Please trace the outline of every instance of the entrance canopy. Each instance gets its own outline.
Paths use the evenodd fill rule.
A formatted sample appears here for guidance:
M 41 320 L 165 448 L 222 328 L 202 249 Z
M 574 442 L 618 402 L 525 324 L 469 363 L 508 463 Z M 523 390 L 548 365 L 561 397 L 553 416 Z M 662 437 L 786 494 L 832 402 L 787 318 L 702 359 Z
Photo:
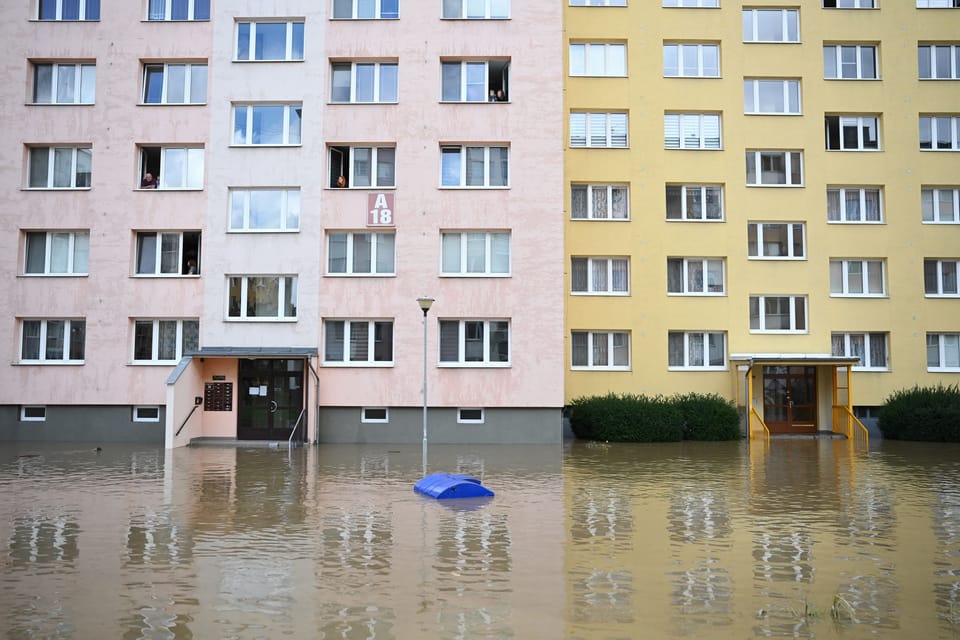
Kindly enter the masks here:
M 752 354 L 730 354 L 729 359 L 734 362 L 741 362 L 749 365 L 758 364 L 771 364 L 782 365 L 797 364 L 813 366 L 818 365 L 852 365 L 858 363 L 859 359 L 854 356 L 834 356 L 830 354 L 784 353 L 777 354 L 769 353 L 754 353 Z
M 314 347 L 203 347 L 198 351 L 187 354 L 196 357 L 214 357 L 281 358 L 314 357 L 318 356 L 318 349 Z

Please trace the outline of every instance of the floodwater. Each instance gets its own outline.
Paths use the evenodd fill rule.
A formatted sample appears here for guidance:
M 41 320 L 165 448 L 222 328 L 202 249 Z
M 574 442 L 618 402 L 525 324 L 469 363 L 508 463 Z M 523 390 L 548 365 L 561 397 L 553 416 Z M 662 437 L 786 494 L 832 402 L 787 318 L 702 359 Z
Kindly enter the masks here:
M 411 490 L 422 474 L 420 446 L 326 446 L 286 449 L 188 448 L 170 452 L 145 446 L 105 445 L 101 452 L 76 444 L 4 443 L 0 446 L 0 638 L 231 638 L 444 639 L 827 638 L 960 638 L 960 445 L 882 442 L 857 452 L 845 441 L 790 440 L 749 448 L 745 442 L 642 445 L 569 443 L 555 446 L 430 446 L 429 471 L 471 472 L 497 493 L 495 498 L 437 502 Z

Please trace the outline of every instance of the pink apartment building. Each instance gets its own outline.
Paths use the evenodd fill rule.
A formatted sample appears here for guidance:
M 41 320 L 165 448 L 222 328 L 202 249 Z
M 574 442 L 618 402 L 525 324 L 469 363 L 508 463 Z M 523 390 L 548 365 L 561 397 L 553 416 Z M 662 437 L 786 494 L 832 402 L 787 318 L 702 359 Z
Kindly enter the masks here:
M 421 441 L 424 353 L 422 295 L 436 299 L 426 316 L 430 442 L 559 442 L 563 378 L 562 7 L 556 3 L 501 0 L 328 0 L 325 4 L 298 0 L 26 0 L 2 6 L 4 111 L 0 115 L 3 305 L 0 341 L 7 363 L 0 387 L 0 440 L 155 441 L 177 448 L 198 439 L 392 443 Z

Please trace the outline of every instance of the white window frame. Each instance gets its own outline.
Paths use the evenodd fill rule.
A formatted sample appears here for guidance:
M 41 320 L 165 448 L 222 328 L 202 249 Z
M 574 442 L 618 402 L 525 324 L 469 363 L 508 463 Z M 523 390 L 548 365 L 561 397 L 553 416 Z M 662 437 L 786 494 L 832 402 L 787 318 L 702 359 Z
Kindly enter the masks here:
M 176 19 L 172 18 L 172 12 L 173 0 L 156 0 L 163 5 L 163 17 L 156 17 L 160 13 L 151 11 L 151 0 L 147 0 L 146 7 L 147 11 L 146 16 L 147 21 L 210 21 L 210 0 L 200 0 L 202 5 L 206 10 L 207 17 L 203 18 L 197 18 L 196 13 L 198 0 L 188 0 L 187 18 L 183 19 Z
M 201 105 L 207 103 L 208 68 L 207 62 L 144 62 L 142 66 L 142 87 L 140 104 L 145 106 L 164 105 Z M 170 76 L 170 67 L 183 67 L 183 85 L 182 89 L 183 101 L 173 101 L 169 100 Z M 148 74 L 151 70 L 159 68 L 162 75 L 160 101 L 148 101 L 148 91 L 149 87 Z M 194 96 L 194 74 L 202 74 L 203 82 L 202 95 Z M 202 91 L 197 86 L 197 92 Z
M 746 182 L 747 186 L 762 187 L 777 187 L 794 188 L 804 186 L 803 151 L 790 149 L 786 150 L 774 149 L 746 149 L 747 161 L 747 171 Z M 763 183 L 763 166 L 764 157 L 781 156 L 784 166 L 785 182 L 781 183 L 777 182 Z M 794 163 L 799 163 L 799 182 L 793 183 Z M 751 156 L 752 156 L 754 172 L 753 181 L 751 181 L 750 166 Z
M 630 269 L 630 256 L 571 256 L 571 295 L 629 296 L 631 276 Z M 578 290 L 574 288 L 574 271 L 579 262 L 583 262 L 586 269 L 586 289 Z M 618 263 L 623 263 L 624 284 L 622 288 L 616 288 L 614 275 L 616 271 L 613 266 Z M 602 289 L 595 287 L 595 274 L 604 271 L 606 287 Z
M 151 365 L 168 366 L 178 364 L 187 351 L 185 323 L 193 324 L 197 342 L 196 348 L 199 348 L 199 320 L 195 318 L 131 318 L 131 342 L 130 361 L 132 365 Z M 175 323 L 174 350 L 174 358 L 160 358 L 160 343 L 161 333 L 160 329 L 161 323 L 170 324 Z M 138 358 L 137 347 L 138 326 L 150 324 L 150 358 Z
M 398 92 L 399 78 L 397 61 L 364 61 L 338 60 L 330 61 L 331 79 L 331 88 L 330 103 L 335 104 L 394 104 L 398 102 Z M 358 99 L 360 84 L 359 70 L 368 68 L 372 68 L 372 85 L 369 90 L 373 100 L 362 100 Z M 336 92 L 338 88 L 334 83 L 338 74 L 348 70 L 344 67 L 349 67 L 349 97 L 345 100 L 337 99 Z M 388 86 L 384 81 L 389 74 L 384 74 L 384 69 L 392 69 L 392 75 L 393 87 Z M 384 91 L 392 93 L 392 99 L 384 99 Z
M 803 334 L 808 333 L 809 321 L 809 307 L 807 295 L 749 295 L 749 303 L 750 333 L 791 334 Z M 777 329 L 767 328 L 767 313 L 764 308 L 767 300 L 784 300 L 788 301 L 789 329 Z M 802 313 L 799 319 L 803 326 L 798 326 L 797 302 L 802 302 Z M 757 322 L 754 324 L 753 311 L 754 306 L 758 307 Z
M 924 289 L 925 297 L 932 297 L 955 298 L 960 297 L 960 284 L 958 280 L 960 276 L 960 258 L 924 258 Z M 936 291 L 931 291 L 931 277 L 934 281 Z M 952 288 L 947 286 L 952 276 Z M 934 268 L 933 273 L 929 272 L 930 267 Z
M 323 323 L 324 342 L 323 357 L 323 365 L 327 367 L 393 367 L 394 363 L 396 347 L 394 334 L 395 324 L 394 319 L 386 318 L 324 318 Z M 390 358 L 386 360 L 376 360 L 376 341 L 377 325 L 383 326 L 389 324 L 390 338 Z M 343 332 L 341 339 L 342 359 L 335 359 L 328 357 L 328 343 L 333 333 L 330 323 L 341 323 Z M 366 351 L 366 359 L 352 359 L 354 342 L 353 327 L 362 324 L 366 325 L 365 347 Z
M 474 408 L 462 407 L 457 409 L 457 424 L 485 424 L 485 410 L 482 408 Z M 470 412 L 479 411 L 480 413 L 480 418 L 469 418 L 465 417 L 465 411 L 472 411 Z
M 668 348 L 667 369 L 673 371 L 727 371 L 727 334 L 722 331 L 668 331 Z M 671 364 L 671 341 L 675 341 L 679 335 L 683 347 L 682 364 Z M 716 340 L 720 340 L 722 355 L 720 364 L 711 364 L 710 347 Z M 703 358 L 703 364 L 692 364 L 691 360 L 695 354 L 695 341 L 699 341 L 699 351 Z
M 723 222 L 725 218 L 723 185 L 717 184 L 672 184 L 668 183 L 665 188 L 666 204 L 665 208 L 667 221 L 694 222 Z M 671 216 L 671 193 L 677 194 L 680 207 L 679 216 Z M 710 200 L 715 196 L 719 206 L 719 217 L 709 217 L 710 208 Z M 691 210 L 691 201 L 695 204 L 699 204 L 700 212 L 700 217 L 693 217 Z
M 879 186 L 827 186 L 827 224 L 884 224 L 883 187 Z M 868 194 L 876 193 L 876 201 L 877 219 L 866 219 L 871 207 L 868 204 Z M 847 196 L 855 196 L 858 203 L 856 214 L 858 218 L 851 218 L 854 212 L 848 210 L 848 204 L 852 200 Z
M 302 115 L 296 115 L 298 110 L 302 113 L 302 103 L 296 102 L 294 103 L 233 103 L 231 111 L 233 124 L 231 146 L 242 147 L 301 146 L 302 142 Z M 254 131 L 254 113 L 257 109 L 283 107 L 282 131 L 279 142 L 254 142 L 255 136 L 262 135 Z M 242 130 L 237 129 L 243 119 Z M 299 123 L 294 126 L 295 118 L 299 119 Z
M 19 419 L 22 422 L 45 422 L 46 420 L 47 407 L 44 405 L 21 405 Z M 42 410 L 42 415 L 28 415 L 29 410 Z
M 952 8 L 960 8 L 960 0 L 916 0 L 916 8 L 921 9 Z
M 200 274 L 200 249 L 202 242 L 202 232 L 196 231 L 167 230 L 163 231 L 145 230 L 134 230 L 134 260 L 133 277 L 144 278 L 169 277 L 192 277 Z M 153 271 L 140 271 L 141 263 L 141 236 L 145 237 L 150 235 L 155 236 L 155 253 L 153 257 Z M 175 271 L 163 270 L 164 249 L 163 251 L 164 236 L 176 238 L 176 254 Z M 184 261 L 187 244 L 185 240 L 185 234 L 195 235 L 197 239 L 196 244 L 196 254 L 193 258 L 195 262 L 194 267 L 194 273 L 184 273 L 185 262 Z
M 511 0 L 442 0 L 442 19 L 456 20 L 461 19 L 484 19 L 488 20 L 507 19 L 511 18 Z M 476 11 L 477 4 L 482 5 L 482 14 Z M 457 15 L 449 15 L 455 13 Z
M 924 43 L 918 45 L 918 80 L 960 80 L 960 44 L 950 43 Z M 937 49 L 946 49 L 948 53 L 948 59 L 945 70 L 940 67 L 944 66 L 937 58 Z M 928 71 L 928 75 L 924 75 L 924 61 Z
M 441 244 L 440 277 L 509 277 L 511 273 L 511 231 L 445 230 L 440 233 Z M 506 269 L 501 271 L 494 270 L 494 241 L 498 239 L 506 238 Z M 445 270 L 446 264 L 447 250 L 455 242 L 458 249 L 457 262 L 459 267 L 455 270 Z M 482 255 L 477 256 L 470 252 L 476 248 L 476 240 L 482 241 Z M 483 264 L 480 270 L 471 268 L 471 261 L 479 257 Z
M 876 116 L 870 116 L 854 115 L 846 116 L 827 114 L 825 118 L 825 150 L 830 151 L 844 151 L 875 152 L 881 150 L 880 131 L 880 118 Z M 857 141 L 854 145 L 848 147 L 844 131 L 852 127 L 855 129 Z M 865 135 L 865 130 L 874 130 L 876 138 L 872 147 L 870 141 Z M 831 137 L 830 132 L 832 127 L 836 127 L 837 146 L 831 146 Z
M 782 115 L 789 116 L 802 115 L 801 83 L 800 79 L 782 78 L 753 78 L 744 78 L 744 114 L 751 115 Z M 777 111 L 762 110 L 764 100 L 761 95 L 763 89 L 769 89 L 777 93 L 773 88 L 779 84 L 779 93 L 782 100 L 783 110 Z M 796 107 L 794 111 L 794 97 Z
M 29 145 L 28 150 L 28 177 L 27 189 L 45 190 L 83 190 L 90 189 L 92 184 L 92 146 L 65 146 L 43 145 Z M 55 168 L 58 151 L 70 151 L 70 165 L 69 172 L 71 182 L 67 185 L 57 185 Z M 46 151 L 46 174 L 43 178 L 43 184 L 34 186 L 33 165 L 34 154 L 43 155 Z M 88 170 L 83 172 L 85 163 Z
M 143 176 L 147 171 L 143 161 L 144 149 L 158 149 L 160 162 L 159 175 L 155 174 L 154 178 L 158 180 L 157 190 L 183 191 L 200 190 L 204 189 L 205 150 L 204 146 L 187 146 L 183 147 L 165 146 L 140 145 L 141 169 L 140 175 Z M 182 175 L 177 176 L 176 184 L 172 183 L 171 172 L 166 170 L 171 165 L 182 169 Z M 172 158 L 179 156 L 176 160 Z
M 59 230 L 39 231 L 25 230 L 23 235 L 24 245 L 22 275 L 30 277 L 66 277 L 87 276 L 89 272 L 89 230 Z M 28 271 L 31 248 L 30 237 L 35 234 L 44 236 L 43 257 L 43 269 L 39 271 Z M 54 264 L 66 264 L 65 271 L 53 271 Z M 53 254 L 61 249 L 66 253 L 62 258 L 58 258 Z
M 78 18 L 75 20 L 63 18 L 63 6 L 65 2 L 70 0 L 38 0 L 37 5 L 37 19 L 45 21 L 66 21 L 70 22 L 77 21 L 100 21 L 100 0 L 93 0 L 97 13 L 97 18 L 87 18 L 87 3 L 92 0 L 77 0 L 78 8 Z M 42 5 L 45 1 L 55 5 L 55 17 L 51 19 L 46 19 L 42 18 Z
M 463 368 L 467 367 L 488 368 L 507 368 L 511 366 L 512 350 L 512 324 L 508 318 L 485 319 L 479 318 L 462 319 L 448 318 L 440 318 L 438 322 L 438 334 L 440 347 L 438 354 L 438 367 L 448 367 Z M 507 358 L 503 361 L 490 359 L 492 346 L 491 339 L 491 327 L 493 323 L 506 324 L 507 346 Z M 468 322 L 472 326 L 481 325 L 483 334 L 481 338 L 482 359 L 466 361 L 467 329 Z M 445 323 L 455 323 L 458 331 L 457 346 L 458 352 L 456 360 L 443 360 L 444 333 L 443 329 Z
M 823 45 L 824 59 L 824 80 L 856 80 L 875 81 L 880 79 L 878 48 L 877 44 L 849 44 L 837 43 Z M 854 76 L 844 76 L 843 65 L 843 49 L 855 49 L 856 69 Z M 873 76 L 865 76 L 864 74 L 869 72 L 863 65 L 863 54 L 870 49 L 873 60 Z M 828 75 L 827 59 L 832 59 L 836 75 Z
M 594 330 L 588 331 L 572 330 L 571 335 L 571 370 L 581 370 L 626 371 L 631 370 L 631 336 L 629 331 L 614 331 Z M 586 337 L 586 364 L 576 364 L 575 352 L 577 348 L 576 341 L 578 336 Z M 617 349 L 625 349 L 626 355 L 626 364 L 617 364 Z M 598 350 L 603 351 L 602 355 L 606 356 L 606 363 L 597 363 Z
M 690 257 L 667 257 L 667 296 L 726 296 L 726 267 L 724 258 Z M 671 273 L 679 264 L 680 270 L 680 286 L 679 290 L 671 287 Z M 691 268 L 699 268 L 700 280 L 699 289 L 691 287 Z M 710 284 L 711 267 L 715 270 L 719 265 L 720 281 L 719 288 Z
M 327 257 L 325 261 L 325 275 L 336 277 L 380 277 L 396 275 L 396 233 L 392 231 L 359 231 L 328 229 L 325 242 Z M 356 244 L 361 236 L 370 236 L 369 245 L 370 271 L 354 271 L 354 255 L 356 248 Z M 331 244 L 335 236 L 344 236 L 346 246 L 345 263 L 344 271 L 334 271 L 331 267 L 331 262 L 333 255 Z M 390 271 L 379 271 L 380 254 L 386 249 L 380 246 L 386 244 L 381 238 L 390 237 L 391 267 Z
M 298 276 L 294 274 L 229 274 L 225 276 L 226 284 L 226 301 L 224 317 L 227 322 L 297 322 L 298 306 Z M 254 279 L 276 280 L 277 298 L 276 297 L 277 314 L 270 316 L 247 316 L 248 294 L 251 283 Z M 239 302 L 238 315 L 231 315 L 230 303 L 231 299 L 231 283 L 233 279 L 239 279 Z M 293 308 L 292 315 L 286 315 L 287 297 Z
M 803 260 L 807 259 L 806 244 L 806 223 L 794 221 L 749 221 L 748 226 L 748 258 L 752 260 Z M 785 234 L 784 253 L 779 253 L 782 245 L 774 235 L 775 240 L 765 240 L 764 233 L 775 233 L 775 227 L 784 227 Z M 799 226 L 800 240 L 802 254 L 796 255 L 795 251 L 797 228 Z M 773 253 L 770 249 L 774 244 L 777 248 L 778 253 Z M 755 237 L 756 245 L 752 246 L 751 239 Z
M 160 405 L 135 405 L 132 409 L 132 422 L 139 423 L 145 423 L 160 422 Z M 149 415 L 150 413 L 156 411 L 156 416 Z
M 441 59 L 440 101 L 446 103 L 465 103 L 504 102 L 509 101 L 504 92 L 504 100 L 497 100 L 491 97 L 491 93 L 496 87 L 503 91 L 507 89 L 502 77 L 505 70 L 509 75 L 510 59 Z M 456 82 L 453 82 L 453 77 L 447 74 L 451 70 L 456 70 Z M 482 70 L 482 79 L 474 73 L 477 69 Z M 501 76 L 499 81 L 496 74 L 499 69 Z M 495 68 L 491 72 L 491 63 Z M 456 96 L 450 95 L 455 92 Z
M 66 318 L 21 318 L 20 323 L 20 336 L 18 358 L 19 364 L 66 365 L 82 365 L 85 361 L 86 320 L 79 318 L 74 319 Z M 48 326 L 49 322 L 63 322 L 62 347 L 62 356 L 58 358 L 47 358 L 48 339 Z M 38 358 L 32 359 L 24 358 L 24 342 L 26 338 L 23 324 L 27 322 L 39 322 L 38 349 L 39 349 Z M 75 323 L 82 325 L 84 358 L 76 359 L 70 358 L 72 333 Z
M 389 417 L 389 407 L 361 407 L 361 423 L 368 424 L 386 424 L 390 422 Z M 369 413 L 367 413 L 373 411 L 384 411 L 384 418 L 371 418 Z
M 44 62 L 32 62 L 33 71 L 31 104 L 38 105 L 91 105 L 95 103 L 96 85 L 96 64 L 80 62 Z M 72 87 L 73 95 L 71 99 L 60 100 L 59 91 L 61 78 L 68 70 L 72 77 Z M 40 70 L 49 67 L 50 88 L 42 92 L 48 95 L 40 96 L 40 89 L 38 85 Z
M 300 231 L 301 208 L 301 192 L 299 188 L 229 188 L 228 233 L 296 233 Z M 251 226 L 251 220 L 258 220 L 261 216 L 252 210 L 252 201 L 255 194 L 275 194 L 277 200 L 265 217 L 276 215 L 277 226 Z
M 960 187 L 949 187 L 922 186 L 921 191 L 921 216 L 923 224 L 960 224 Z M 945 193 L 949 193 L 953 196 L 950 205 L 952 218 L 945 218 L 942 197 Z
M 441 189 L 503 189 L 510 188 L 510 145 L 458 145 L 440 144 L 441 162 L 439 181 Z M 483 164 L 484 168 L 482 184 L 467 184 L 468 156 L 471 150 L 483 149 Z M 491 157 L 491 149 L 499 149 L 502 158 L 504 154 L 507 161 L 507 174 L 505 178 L 505 184 L 492 184 L 492 177 L 495 173 L 496 168 Z M 459 175 L 457 184 L 445 184 L 445 158 L 452 157 L 455 153 L 459 157 Z
M 235 36 L 233 54 L 233 62 L 294 62 L 303 61 L 304 35 L 304 20 L 250 20 L 240 19 L 235 22 Z M 268 25 L 285 24 L 284 56 L 279 58 L 262 58 L 256 57 L 257 30 L 259 25 Z M 247 25 L 246 43 L 242 43 L 243 37 L 240 33 L 243 25 Z M 241 58 L 241 44 L 245 44 L 247 58 Z M 300 49 L 298 58 L 296 54 L 296 47 L 298 43 Z M 296 42 L 298 37 L 298 25 L 299 27 L 299 43 Z
M 960 333 L 946 332 L 928 332 L 926 336 L 927 372 L 960 372 Z M 935 349 L 936 363 L 931 365 L 931 348 Z M 947 365 L 948 359 L 957 361 L 958 365 Z
M 569 76 L 574 77 L 627 77 L 627 43 L 581 42 L 570 42 L 569 47 Z
M 662 0 L 662 7 L 667 8 L 719 8 L 719 0 Z
M 664 113 L 664 149 L 693 150 L 723 150 L 721 117 L 719 113 Z M 715 127 L 716 137 L 710 135 Z
M 960 151 L 960 116 L 949 114 L 922 114 L 919 119 L 920 129 L 920 151 L 955 152 Z M 940 131 L 943 128 L 949 129 L 949 147 L 940 147 Z M 930 133 L 930 146 L 923 146 L 925 123 Z
M 878 258 L 866 259 L 845 259 L 838 258 L 830 260 L 829 266 L 830 272 L 830 297 L 886 297 L 886 261 Z M 877 276 L 880 280 L 879 290 L 873 291 L 878 283 L 874 281 Z M 875 274 L 879 268 L 879 277 Z
M 748 43 L 799 43 L 801 39 L 800 33 L 799 10 L 795 8 L 756 7 L 752 8 L 744 8 L 742 12 L 743 42 Z M 781 38 L 772 40 L 760 39 L 760 23 L 759 16 L 760 12 L 780 13 L 780 24 Z M 790 31 L 794 26 L 796 31 L 794 38 Z
M 831 336 L 831 352 L 833 356 L 852 357 L 858 357 L 860 361 L 852 366 L 854 371 L 890 371 L 889 360 L 890 356 L 889 345 L 889 332 L 834 332 Z M 882 343 L 884 364 L 873 364 L 872 351 L 878 340 Z M 857 354 L 857 343 L 862 352 Z
M 570 148 L 629 148 L 629 120 L 627 112 L 593 112 L 571 111 L 569 123 L 570 132 L 569 143 Z M 582 142 L 579 135 L 575 139 L 574 134 L 575 128 L 584 132 Z
M 666 42 L 663 45 L 663 77 L 668 78 L 721 78 L 721 72 L 720 43 Z M 717 64 L 716 73 L 711 69 L 705 67 L 704 52 L 709 49 L 715 51 Z M 697 72 L 692 74 L 686 74 L 684 60 L 691 55 L 696 55 L 697 61 Z M 676 49 L 675 56 L 677 63 L 677 68 L 675 74 L 667 67 L 668 50 Z
M 606 184 L 580 183 L 571 183 L 571 220 L 630 221 L 630 195 L 629 184 L 620 183 Z M 574 193 L 582 191 L 586 209 L 580 216 L 581 211 L 577 208 Z M 618 215 L 614 202 L 614 193 L 622 194 L 618 196 L 623 204 L 622 215 Z M 599 203 L 603 205 L 604 211 L 600 211 Z M 598 203 L 598 199 L 603 201 Z
M 822 8 L 829 9 L 873 9 L 877 8 L 876 4 L 876 0 L 822 0 Z
M 342 0 L 350 4 L 351 13 L 351 17 L 340 17 L 336 16 L 337 5 L 341 0 L 337 0 L 333 0 L 333 8 L 331 12 L 331 19 L 336 20 L 391 20 L 399 18 L 399 0 L 390 0 L 391 4 L 397 7 L 396 15 L 390 15 L 384 16 L 384 9 L 383 4 L 388 0 L 375 0 L 373 15 L 361 17 L 359 15 L 359 7 L 361 0 Z

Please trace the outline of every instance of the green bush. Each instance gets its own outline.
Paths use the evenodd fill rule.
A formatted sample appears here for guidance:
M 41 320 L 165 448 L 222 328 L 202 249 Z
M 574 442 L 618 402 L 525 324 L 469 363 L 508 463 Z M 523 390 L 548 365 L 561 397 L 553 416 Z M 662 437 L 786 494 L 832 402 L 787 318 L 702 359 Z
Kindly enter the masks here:
M 916 387 L 896 391 L 886 399 L 879 412 L 878 426 L 884 437 L 894 440 L 906 440 L 944 442 L 960 442 L 960 389 L 957 385 L 945 386 L 941 384 L 936 387 Z
M 581 397 L 574 400 L 571 405 L 571 428 L 579 439 L 628 442 L 660 442 L 681 441 L 683 433 L 682 416 L 672 403 L 660 396 L 650 398 L 642 395 L 610 393 L 604 396 Z
M 735 404 L 716 394 L 707 394 L 690 393 L 673 396 L 671 401 L 680 413 L 683 421 L 683 438 L 687 440 L 710 441 L 737 440 L 741 438 L 740 417 Z

